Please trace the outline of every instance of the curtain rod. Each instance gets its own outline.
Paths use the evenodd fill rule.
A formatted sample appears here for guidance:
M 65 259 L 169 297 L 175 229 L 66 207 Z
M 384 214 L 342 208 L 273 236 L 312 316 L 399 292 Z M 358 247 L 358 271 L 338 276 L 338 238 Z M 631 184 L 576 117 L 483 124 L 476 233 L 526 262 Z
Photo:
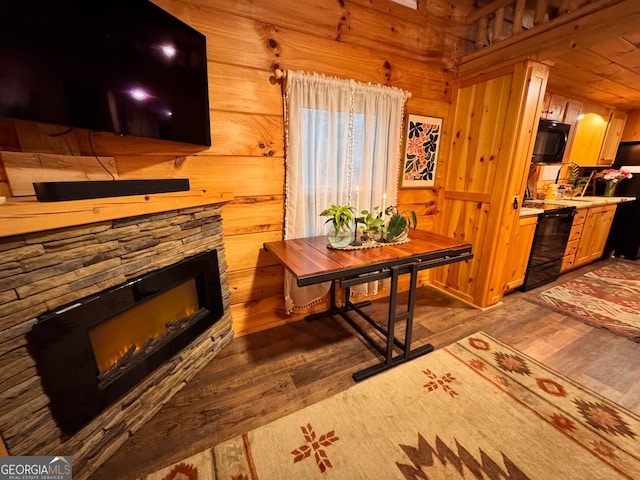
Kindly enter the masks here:
M 287 76 L 287 71 L 279 68 L 275 68 L 277 69 L 274 69 L 274 76 L 276 80 L 285 79 Z M 407 99 L 412 97 L 412 93 L 408 91 L 405 91 L 405 95 Z

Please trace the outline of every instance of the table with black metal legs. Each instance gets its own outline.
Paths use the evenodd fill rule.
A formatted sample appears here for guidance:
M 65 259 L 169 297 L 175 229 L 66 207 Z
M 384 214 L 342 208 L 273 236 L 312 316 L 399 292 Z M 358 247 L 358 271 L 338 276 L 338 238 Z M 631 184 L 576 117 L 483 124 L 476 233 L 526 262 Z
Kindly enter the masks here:
M 420 230 L 411 230 L 410 242 L 363 249 L 341 250 L 329 248 L 326 237 L 321 236 L 264 243 L 264 248 L 275 256 L 296 279 L 297 285 L 301 287 L 331 281 L 329 310 L 312 316 L 316 318 L 328 315 L 338 314 L 375 349 L 384 357 L 384 361 L 353 374 L 354 381 L 359 381 L 434 350 L 434 346 L 428 344 L 412 349 L 413 316 L 418 274 L 422 270 L 473 259 L 471 244 Z M 386 327 L 376 321 L 362 309 L 369 302 L 355 303 L 350 300 L 351 288 L 357 285 L 390 277 L 389 309 Z M 410 275 L 407 309 L 397 314 L 399 278 L 403 275 Z M 383 343 L 372 336 L 351 317 L 354 313 L 378 331 L 384 339 Z M 337 305 L 336 300 L 337 283 L 345 291 L 344 305 Z M 398 322 L 405 322 L 404 339 L 398 339 L 396 333 Z

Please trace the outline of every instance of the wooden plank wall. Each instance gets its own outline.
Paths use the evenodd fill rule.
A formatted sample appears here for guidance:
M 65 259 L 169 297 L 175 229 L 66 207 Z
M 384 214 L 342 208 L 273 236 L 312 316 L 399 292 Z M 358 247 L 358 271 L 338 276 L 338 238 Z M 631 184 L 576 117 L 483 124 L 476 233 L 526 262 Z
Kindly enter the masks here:
M 472 304 L 483 308 L 498 304 L 504 291 L 503 277 L 512 234 L 519 221 L 512 204 L 514 198 L 521 202 L 533 146 L 534 132 L 538 122 L 547 81 L 548 67 L 534 62 L 522 62 L 507 68 L 488 72 L 461 80 L 454 100 L 455 120 L 452 131 L 455 138 L 452 142 L 451 155 L 458 161 L 451 164 L 443 183 L 441 203 L 448 213 L 439 217 L 437 232 L 447 236 L 472 242 L 474 253 L 474 260 L 436 269 L 433 284 Z
M 387 0 L 215 0 L 153 0 L 160 6 L 206 35 L 207 41 L 212 147 L 204 152 L 187 151 L 179 145 L 132 139 L 119 139 L 110 134 L 94 133 L 78 130 L 63 136 L 52 136 L 54 127 L 7 120 L 0 120 L 0 149 L 5 150 L 75 155 L 96 154 L 115 157 L 119 179 L 153 178 L 178 176 L 190 178 L 192 189 L 216 189 L 234 192 L 235 199 L 223 207 L 223 219 L 234 327 L 237 334 L 244 334 L 298 319 L 284 314 L 282 295 L 282 269 L 262 248 L 263 242 L 282 239 L 284 174 L 284 134 L 281 86 L 273 76 L 273 68 L 312 71 L 333 76 L 395 86 L 412 92 L 407 108 L 409 112 L 445 118 L 445 127 L 436 187 L 448 160 L 447 124 L 451 99 L 451 82 L 454 77 L 453 59 L 466 49 L 464 22 L 472 3 L 465 0 L 421 0 L 417 12 Z M 401 189 L 399 195 L 399 206 L 417 211 L 421 228 L 432 230 L 437 209 L 437 189 Z

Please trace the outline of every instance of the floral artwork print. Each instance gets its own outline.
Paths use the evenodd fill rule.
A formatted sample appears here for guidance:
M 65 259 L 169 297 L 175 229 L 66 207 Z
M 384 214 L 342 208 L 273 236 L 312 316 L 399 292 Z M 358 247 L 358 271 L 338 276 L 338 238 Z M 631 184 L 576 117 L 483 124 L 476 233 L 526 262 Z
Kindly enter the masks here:
M 412 114 L 408 114 L 407 133 L 405 141 L 405 150 L 403 160 L 403 166 L 402 187 L 433 187 L 435 183 L 435 177 L 442 126 L 442 119 Z

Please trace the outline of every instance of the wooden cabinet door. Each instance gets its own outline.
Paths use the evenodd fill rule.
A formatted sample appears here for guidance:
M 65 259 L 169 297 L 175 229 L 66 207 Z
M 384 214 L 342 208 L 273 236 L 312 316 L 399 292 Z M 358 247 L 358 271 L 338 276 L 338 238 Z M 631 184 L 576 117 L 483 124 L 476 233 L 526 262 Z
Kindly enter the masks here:
M 602 256 L 613 218 L 616 208 L 616 204 L 589 208 L 587 214 L 576 256 L 574 266 L 580 266 L 596 260 Z
M 600 213 L 597 228 L 592 240 L 592 244 L 591 261 L 594 261 L 598 259 L 602 256 L 616 209 L 617 205 L 608 205 L 603 207 Z
M 512 238 L 512 243 L 508 252 L 505 274 L 505 291 L 513 289 L 523 284 L 525 276 L 538 218 L 537 216 L 520 217 L 518 230 L 514 238 Z
M 620 141 L 625 125 L 627 117 L 627 113 L 620 111 L 615 111 L 612 115 L 608 126 L 598 162 L 599 165 L 612 165 L 616 155 Z
M 582 102 L 574 99 L 569 99 L 566 106 L 563 119 L 563 123 L 570 124 L 574 129 L 582 110 Z
M 570 161 L 582 166 L 594 166 L 598 164 L 603 143 L 607 129 L 609 117 L 599 113 L 591 112 L 585 114 L 578 122 L 569 154 Z
M 581 239 L 587 214 L 587 208 L 579 208 L 576 213 L 573 219 L 572 226 L 566 248 L 561 267 L 561 273 L 562 273 L 575 267 L 576 256 Z
M 601 216 L 599 207 L 593 207 L 588 209 L 578 248 L 575 259 L 574 266 L 579 266 L 590 263 L 594 246 L 594 239 L 597 233 L 598 225 Z
M 560 95 L 552 94 L 547 94 L 545 98 L 543 110 L 541 113 L 541 118 L 561 122 L 563 121 L 568 100 L 566 97 Z

